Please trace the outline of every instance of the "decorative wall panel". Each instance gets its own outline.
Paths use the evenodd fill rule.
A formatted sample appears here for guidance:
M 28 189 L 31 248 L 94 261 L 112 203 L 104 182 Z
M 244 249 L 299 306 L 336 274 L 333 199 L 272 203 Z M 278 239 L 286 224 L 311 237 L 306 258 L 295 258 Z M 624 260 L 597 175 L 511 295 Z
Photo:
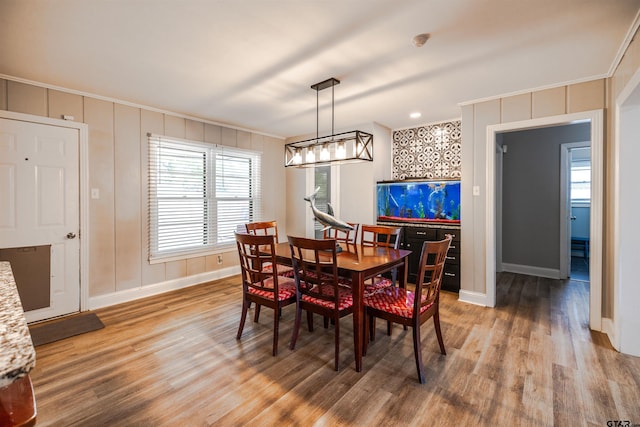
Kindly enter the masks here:
M 393 131 L 393 140 L 392 155 L 393 159 L 392 174 L 392 179 L 397 180 L 416 178 L 443 179 L 459 179 L 461 175 L 461 120 L 447 122 L 408 129 Z

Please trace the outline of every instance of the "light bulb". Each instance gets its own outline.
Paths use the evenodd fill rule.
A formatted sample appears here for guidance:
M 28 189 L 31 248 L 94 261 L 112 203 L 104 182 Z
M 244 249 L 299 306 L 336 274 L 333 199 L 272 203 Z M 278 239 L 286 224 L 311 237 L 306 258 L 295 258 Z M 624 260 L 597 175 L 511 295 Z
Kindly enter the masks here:
M 341 142 L 337 144 L 336 151 L 336 158 L 339 159 L 345 159 L 346 155 L 346 152 L 344 143 Z
M 296 149 L 296 150 L 293 157 L 293 164 L 299 165 L 302 161 L 302 157 L 299 149 Z
M 306 159 L 306 163 L 315 163 L 315 154 L 312 146 L 307 149 Z
M 362 154 L 364 149 L 364 145 L 360 142 L 357 142 L 354 146 L 354 157 L 359 158 Z
M 326 161 L 330 160 L 330 155 L 329 150 L 327 146 L 327 144 L 323 144 L 320 154 L 320 160 L 322 161 Z

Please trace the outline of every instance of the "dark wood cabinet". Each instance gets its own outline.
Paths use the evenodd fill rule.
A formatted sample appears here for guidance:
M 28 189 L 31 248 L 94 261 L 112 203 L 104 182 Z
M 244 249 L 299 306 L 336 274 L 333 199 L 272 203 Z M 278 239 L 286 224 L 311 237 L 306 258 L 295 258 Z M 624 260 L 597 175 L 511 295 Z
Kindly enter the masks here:
M 437 240 L 441 240 L 445 238 L 446 234 L 451 234 L 453 238 L 448 252 L 443 274 L 442 289 L 455 292 L 459 292 L 460 288 L 460 229 L 444 228 L 437 230 Z
M 400 246 L 403 249 L 411 250 L 412 254 L 409 257 L 408 280 L 411 284 L 416 280 L 423 241 L 443 240 L 447 234 L 451 234 L 453 238 L 447 257 L 443 274 L 442 289 L 454 292 L 459 292 L 460 288 L 460 228 L 456 227 L 436 226 L 437 225 L 410 226 L 404 225 L 402 240 Z

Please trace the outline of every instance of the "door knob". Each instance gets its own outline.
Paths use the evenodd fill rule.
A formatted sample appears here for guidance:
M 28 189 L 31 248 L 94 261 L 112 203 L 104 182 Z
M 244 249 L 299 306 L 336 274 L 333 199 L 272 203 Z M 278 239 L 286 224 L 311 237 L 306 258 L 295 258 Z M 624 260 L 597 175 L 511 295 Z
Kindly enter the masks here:
M 65 236 L 69 239 L 74 239 L 76 236 L 76 234 L 72 232 L 70 232 Z
M 576 216 L 572 216 L 571 215 L 570 220 L 572 220 L 572 221 L 577 219 L 577 217 Z

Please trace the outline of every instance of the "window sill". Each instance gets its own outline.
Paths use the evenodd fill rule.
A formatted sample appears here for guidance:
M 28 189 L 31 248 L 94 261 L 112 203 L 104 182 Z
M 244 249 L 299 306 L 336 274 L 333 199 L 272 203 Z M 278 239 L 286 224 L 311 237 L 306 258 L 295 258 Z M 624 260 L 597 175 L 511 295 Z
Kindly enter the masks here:
M 163 255 L 158 255 L 153 257 L 149 257 L 148 261 L 150 265 L 158 264 L 175 261 L 185 260 L 189 259 L 209 256 L 223 253 L 227 253 L 233 251 L 234 247 L 233 243 L 223 246 L 219 247 L 215 249 L 198 251 L 194 252 L 188 252 L 178 253 Z

